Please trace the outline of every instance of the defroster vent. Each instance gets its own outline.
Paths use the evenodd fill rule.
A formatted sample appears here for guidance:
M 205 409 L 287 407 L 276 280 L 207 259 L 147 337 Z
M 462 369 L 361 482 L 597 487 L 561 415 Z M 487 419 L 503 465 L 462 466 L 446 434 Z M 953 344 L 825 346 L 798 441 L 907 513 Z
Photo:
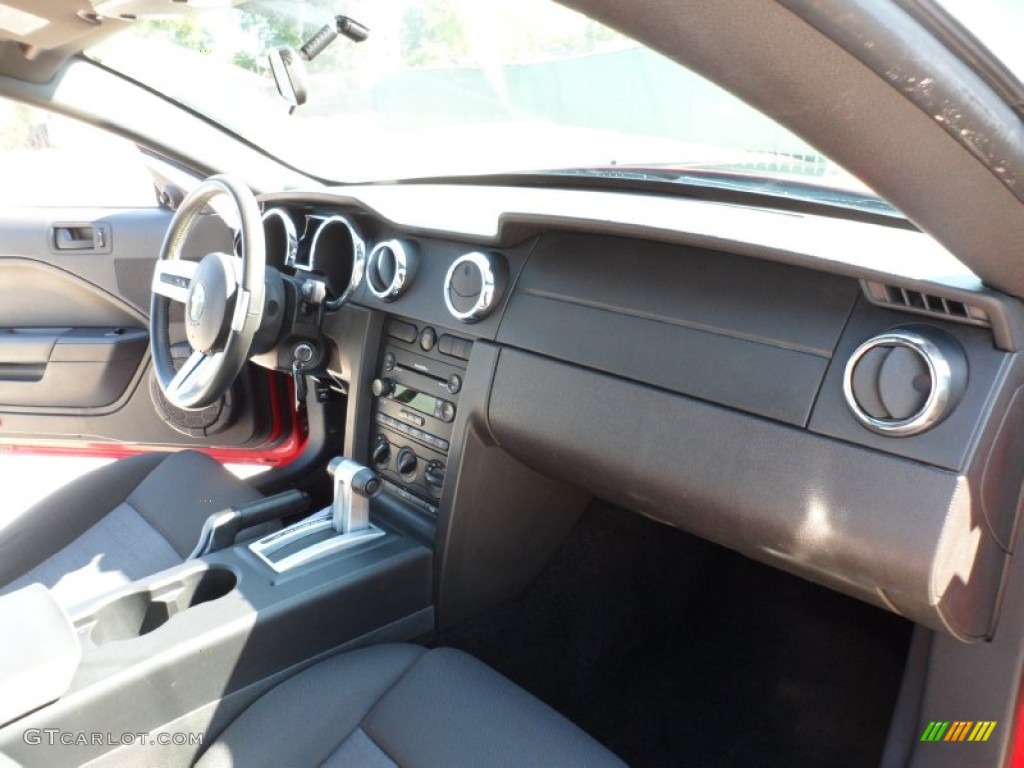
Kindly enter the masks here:
M 959 300 L 903 287 L 874 281 L 861 281 L 868 299 L 876 304 L 941 319 L 986 327 L 990 326 L 989 318 L 985 310 Z

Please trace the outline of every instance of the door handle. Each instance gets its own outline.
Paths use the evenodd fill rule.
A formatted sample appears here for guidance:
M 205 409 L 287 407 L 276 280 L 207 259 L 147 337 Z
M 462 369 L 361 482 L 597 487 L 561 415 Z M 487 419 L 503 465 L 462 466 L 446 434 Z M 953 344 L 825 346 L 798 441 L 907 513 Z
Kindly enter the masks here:
M 54 249 L 58 251 L 104 251 L 108 245 L 109 225 L 96 225 L 85 223 L 75 223 L 73 224 L 55 224 L 52 229 L 52 241 Z
M 92 227 L 80 227 L 60 226 L 54 228 L 54 245 L 59 250 L 92 250 L 95 246 L 95 234 L 96 230 Z

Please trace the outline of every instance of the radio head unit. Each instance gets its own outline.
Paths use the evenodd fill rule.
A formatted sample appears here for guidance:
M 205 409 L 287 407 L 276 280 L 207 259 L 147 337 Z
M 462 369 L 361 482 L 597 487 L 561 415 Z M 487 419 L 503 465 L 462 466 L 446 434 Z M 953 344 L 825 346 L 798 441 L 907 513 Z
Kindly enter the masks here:
M 441 496 L 466 363 L 472 346 L 471 341 L 439 333 L 431 327 L 420 329 L 411 323 L 392 319 L 388 323 L 372 387 L 373 402 L 370 462 L 385 480 L 385 489 L 436 513 L 436 505 Z

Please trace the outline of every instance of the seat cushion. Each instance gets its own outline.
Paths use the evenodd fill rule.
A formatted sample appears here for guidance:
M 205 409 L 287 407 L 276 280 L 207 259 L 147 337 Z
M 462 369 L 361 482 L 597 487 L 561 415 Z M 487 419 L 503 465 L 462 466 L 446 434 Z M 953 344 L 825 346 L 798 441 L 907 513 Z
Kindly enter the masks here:
M 0 595 L 15 591 L 37 582 L 47 587 L 60 605 L 69 607 L 177 564 L 182 560 L 166 540 L 130 504 L 122 503 L 69 544 L 2 588 Z
M 426 650 L 412 645 L 383 645 L 343 654 L 309 667 L 263 695 L 229 725 L 196 764 L 202 768 L 264 765 L 361 767 L 494 766 L 623 766 L 622 762 L 572 723 L 476 659 L 453 649 Z
M 0 595 L 37 581 L 52 589 L 59 602 L 69 606 L 181 562 L 194 548 L 204 521 L 214 511 L 260 499 L 261 495 L 207 456 L 193 451 L 177 453 L 141 455 L 115 462 L 73 481 L 25 512 L 0 532 Z

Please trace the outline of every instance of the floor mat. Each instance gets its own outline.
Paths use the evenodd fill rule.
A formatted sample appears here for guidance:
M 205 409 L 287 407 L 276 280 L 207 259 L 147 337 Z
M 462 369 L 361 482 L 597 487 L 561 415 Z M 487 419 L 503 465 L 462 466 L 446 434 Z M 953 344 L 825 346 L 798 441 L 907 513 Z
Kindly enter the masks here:
M 872 766 L 878 763 L 898 689 L 912 626 L 905 620 L 755 562 L 707 542 L 608 505 L 595 503 L 545 570 L 521 596 L 460 627 L 433 636 L 430 644 L 455 646 L 477 656 L 567 716 L 633 766 L 830 766 Z

